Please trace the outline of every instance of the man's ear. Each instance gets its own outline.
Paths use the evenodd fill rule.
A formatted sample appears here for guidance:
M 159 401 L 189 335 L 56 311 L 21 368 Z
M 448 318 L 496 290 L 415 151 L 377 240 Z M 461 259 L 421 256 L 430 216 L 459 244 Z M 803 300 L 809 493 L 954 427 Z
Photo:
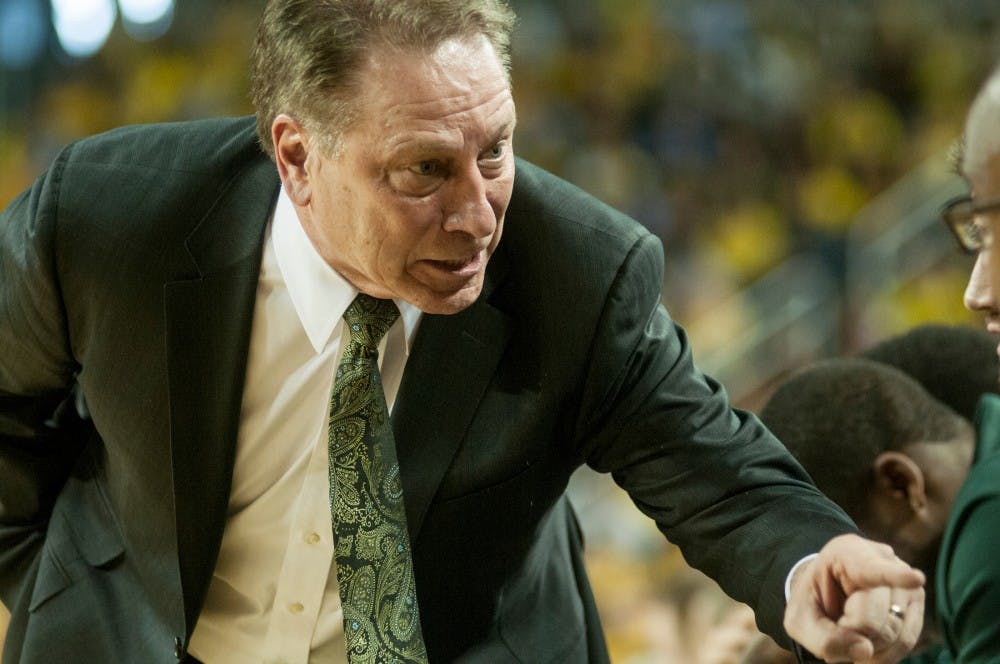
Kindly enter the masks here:
M 276 163 L 281 180 L 288 196 L 298 206 L 307 206 L 311 198 L 311 189 L 307 162 L 310 147 L 309 136 L 302 124 L 287 114 L 278 114 L 272 122 L 271 131 Z
M 890 504 L 897 510 L 905 506 L 911 511 L 918 513 L 926 508 L 928 501 L 925 475 L 921 468 L 910 456 L 898 451 L 887 451 L 878 455 L 873 463 L 872 468 L 877 499 Z

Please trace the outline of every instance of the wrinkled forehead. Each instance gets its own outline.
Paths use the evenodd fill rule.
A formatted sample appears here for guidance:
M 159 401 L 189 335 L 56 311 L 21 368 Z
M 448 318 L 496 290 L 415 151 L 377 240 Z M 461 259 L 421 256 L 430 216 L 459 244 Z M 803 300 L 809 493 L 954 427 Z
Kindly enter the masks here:
M 965 151 L 962 163 L 963 174 L 968 178 L 973 188 L 988 188 L 993 193 L 1000 192 L 1000 71 L 994 73 L 980 92 L 973 104 L 968 116 L 965 129 Z

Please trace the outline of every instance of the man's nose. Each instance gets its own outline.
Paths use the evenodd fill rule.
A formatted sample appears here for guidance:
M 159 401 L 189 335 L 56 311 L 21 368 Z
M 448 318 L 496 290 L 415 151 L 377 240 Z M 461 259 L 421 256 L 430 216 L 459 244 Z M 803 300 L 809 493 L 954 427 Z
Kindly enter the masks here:
M 463 232 L 477 238 L 489 236 L 496 231 L 497 218 L 489 197 L 490 181 L 485 178 L 476 166 L 469 169 L 453 181 L 453 191 L 450 200 L 450 205 L 445 214 L 444 227 L 445 231 Z
M 986 249 L 979 252 L 972 270 L 963 298 L 966 308 L 973 312 L 996 311 L 996 299 L 990 281 L 990 271 L 989 266 L 991 249 Z

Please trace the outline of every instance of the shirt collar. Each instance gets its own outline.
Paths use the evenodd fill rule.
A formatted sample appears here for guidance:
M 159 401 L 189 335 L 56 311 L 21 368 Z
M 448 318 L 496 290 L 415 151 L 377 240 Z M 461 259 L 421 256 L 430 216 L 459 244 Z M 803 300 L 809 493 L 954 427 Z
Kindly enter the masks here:
M 272 241 L 278 266 L 299 319 L 315 351 L 319 353 L 329 344 L 342 319 L 344 313 L 359 291 L 331 267 L 319 254 L 303 229 L 292 202 L 282 186 L 275 209 L 272 230 Z M 422 312 L 416 307 L 400 299 L 394 299 L 404 326 L 405 352 L 408 356 Z
M 975 414 L 975 421 L 977 432 L 977 444 L 973 464 L 986 458 L 1000 454 L 1000 396 L 992 393 L 985 393 L 980 397 Z

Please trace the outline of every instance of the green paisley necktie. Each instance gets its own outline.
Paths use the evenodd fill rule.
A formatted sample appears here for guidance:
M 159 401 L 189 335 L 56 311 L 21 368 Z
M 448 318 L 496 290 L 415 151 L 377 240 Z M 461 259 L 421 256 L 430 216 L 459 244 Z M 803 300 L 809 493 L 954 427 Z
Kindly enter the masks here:
M 348 659 L 353 664 L 427 663 L 427 657 L 420 626 L 412 562 L 396 453 L 377 361 L 379 342 L 400 314 L 392 301 L 359 294 L 343 315 L 350 331 L 350 340 L 339 364 L 331 395 L 329 427 L 329 456 L 330 496 L 338 578 L 343 610 Z

